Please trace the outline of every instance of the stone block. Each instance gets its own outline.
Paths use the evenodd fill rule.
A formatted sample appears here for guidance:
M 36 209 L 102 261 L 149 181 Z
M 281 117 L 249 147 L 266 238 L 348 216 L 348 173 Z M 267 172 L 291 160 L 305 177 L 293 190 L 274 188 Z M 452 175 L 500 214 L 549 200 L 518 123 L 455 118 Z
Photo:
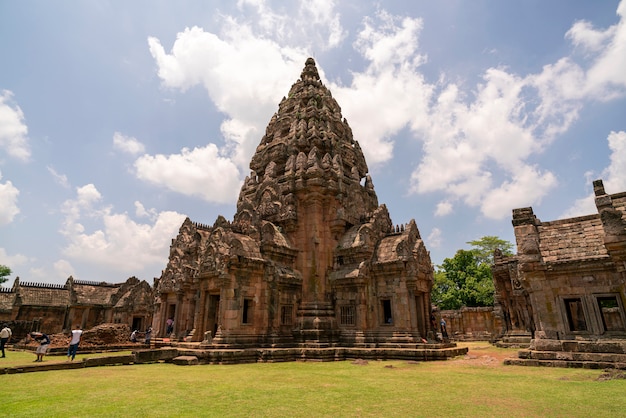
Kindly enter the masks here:
M 176 357 L 171 360 L 172 363 L 178 365 L 198 365 L 199 363 L 198 357 L 194 356 L 184 355 L 185 356 L 180 356 Z

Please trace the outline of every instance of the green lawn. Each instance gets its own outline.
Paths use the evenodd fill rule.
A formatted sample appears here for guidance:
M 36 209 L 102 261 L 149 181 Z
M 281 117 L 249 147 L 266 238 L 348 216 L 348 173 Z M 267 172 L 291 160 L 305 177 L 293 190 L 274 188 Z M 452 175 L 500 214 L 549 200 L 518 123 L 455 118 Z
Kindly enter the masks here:
M 514 354 L 515 350 L 496 349 L 485 343 L 471 343 L 469 356 L 441 362 L 370 361 L 365 365 L 357 365 L 350 362 L 298 362 L 266 364 L 178 366 L 167 364 L 116 366 L 6 375 L 0 375 L 2 398 L 0 416 L 28 417 L 85 416 L 142 416 L 167 417 L 171 416 L 338 417 L 396 417 L 419 416 L 490 417 L 494 416 L 517 417 L 613 417 L 626 415 L 626 380 L 596 381 L 602 371 L 592 370 L 503 366 L 500 359 Z M 11 362 L 32 361 L 33 353 L 8 352 L 6 360 Z M 48 356 L 45 361 L 66 361 L 65 357 Z

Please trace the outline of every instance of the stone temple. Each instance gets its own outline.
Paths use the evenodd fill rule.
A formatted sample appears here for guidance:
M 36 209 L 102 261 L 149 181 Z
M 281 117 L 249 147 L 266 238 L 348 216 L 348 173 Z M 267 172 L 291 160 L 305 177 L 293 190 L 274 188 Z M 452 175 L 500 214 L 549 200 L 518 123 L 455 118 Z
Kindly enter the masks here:
M 525 339 L 529 344 L 528 349 L 519 351 L 519 359 L 508 359 L 508 364 L 598 368 L 615 368 L 626 369 L 626 312 L 624 308 L 626 301 L 626 192 L 607 194 L 601 179 L 593 182 L 597 212 L 589 215 L 546 222 L 539 220 L 530 207 L 513 210 L 513 223 L 518 252 L 514 257 L 496 253 L 493 269 L 497 300 L 503 311 L 505 329 L 504 342 L 520 343 Z
M 433 340 L 430 293 L 433 279 L 431 260 L 414 220 L 395 227 L 385 206 L 379 204 L 363 153 L 337 103 L 320 79 L 314 60 L 309 57 L 300 76 L 271 119 L 250 163 L 250 174 L 243 183 L 232 223 L 221 216 L 210 226 L 185 220 L 171 246 L 169 261 L 156 285 L 156 302 L 153 326 L 158 336 L 171 337 L 171 341 L 189 341 L 215 348 L 331 346 L 418 348 Z M 173 320 L 173 332 L 166 335 L 168 319 Z

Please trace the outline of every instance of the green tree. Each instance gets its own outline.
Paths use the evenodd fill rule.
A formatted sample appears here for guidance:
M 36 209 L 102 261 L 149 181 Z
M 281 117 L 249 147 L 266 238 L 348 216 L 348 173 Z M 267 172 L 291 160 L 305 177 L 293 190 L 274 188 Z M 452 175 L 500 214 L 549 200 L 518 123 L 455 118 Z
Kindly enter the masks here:
M 431 297 L 434 303 L 441 309 L 459 309 L 464 306 L 469 307 L 492 306 L 494 302 L 494 288 L 490 265 L 485 263 L 481 263 L 472 250 L 458 250 L 454 257 L 444 259 L 442 265 L 438 267 L 435 273 L 434 283 Z
M 431 299 L 441 309 L 459 309 L 464 306 L 469 307 L 492 306 L 494 302 L 494 295 L 495 291 L 491 269 L 493 262 L 493 253 L 496 248 L 501 250 L 504 255 L 512 255 L 513 244 L 494 236 L 486 236 L 479 239 L 468 242 L 473 248 L 469 250 L 458 250 L 454 257 L 444 259 L 443 263 L 436 267 Z
M 12 272 L 10 268 L 9 267 L 4 265 L 0 265 L 0 284 L 5 283 L 7 280 L 8 282 L 8 277 Z
M 495 249 L 499 249 L 503 255 L 513 255 L 513 244 L 496 236 L 485 236 L 479 239 L 467 242 L 469 244 L 473 247 L 472 250 L 480 263 L 486 263 L 490 265 L 493 264 L 493 256 Z

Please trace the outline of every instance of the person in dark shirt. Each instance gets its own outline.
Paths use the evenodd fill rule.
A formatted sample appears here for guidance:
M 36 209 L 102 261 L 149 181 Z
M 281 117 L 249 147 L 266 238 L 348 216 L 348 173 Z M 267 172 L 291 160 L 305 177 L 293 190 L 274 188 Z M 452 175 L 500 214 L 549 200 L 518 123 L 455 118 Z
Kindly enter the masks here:
M 35 362 L 42 362 L 43 358 L 47 351 L 50 343 L 50 339 L 48 335 L 44 333 L 38 332 L 31 332 L 30 337 L 39 343 L 39 345 L 36 350 L 37 357 Z

